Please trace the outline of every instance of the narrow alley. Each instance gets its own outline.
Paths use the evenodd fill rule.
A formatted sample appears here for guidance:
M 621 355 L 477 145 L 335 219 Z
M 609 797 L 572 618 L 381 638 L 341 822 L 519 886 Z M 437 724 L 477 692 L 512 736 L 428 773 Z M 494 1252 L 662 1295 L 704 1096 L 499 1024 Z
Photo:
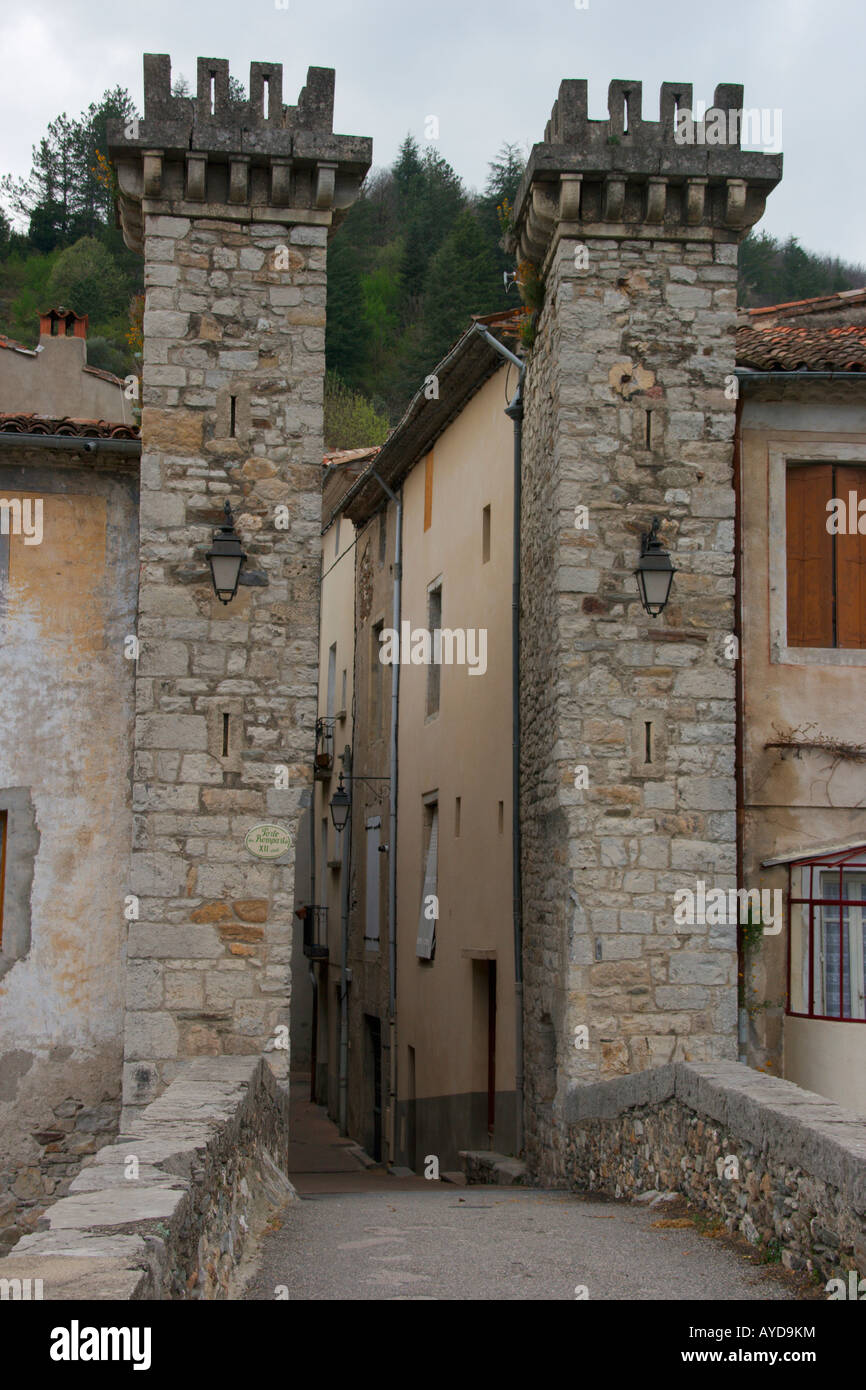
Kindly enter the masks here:
M 341 1138 L 323 1108 L 309 1103 L 307 1079 L 293 1078 L 293 1140 L 288 1169 L 299 1198 L 286 1206 L 263 1239 L 258 1269 L 243 1295 L 248 1300 L 617 1300 L 718 1301 L 795 1299 L 799 1290 L 775 1268 L 750 1264 L 748 1257 L 699 1232 L 681 1206 L 600 1202 L 562 1191 L 482 1186 L 464 1187 L 414 1176 L 390 1176 L 382 1165 L 373 1165 L 350 1140 Z

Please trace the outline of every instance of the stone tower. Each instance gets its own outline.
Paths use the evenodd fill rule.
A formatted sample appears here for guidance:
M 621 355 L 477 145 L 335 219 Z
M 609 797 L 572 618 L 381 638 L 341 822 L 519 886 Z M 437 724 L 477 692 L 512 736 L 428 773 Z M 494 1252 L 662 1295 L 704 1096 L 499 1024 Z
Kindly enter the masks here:
M 153 1099 L 192 1055 L 267 1051 L 279 1075 L 286 1073 L 294 855 L 269 862 L 246 847 L 247 832 L 264 822 L 296 834 L 301 796 L 311 783 L 316 701 L 327 235 L 356 194 L 372 158 L 371 140 L 332 134 L 334 71 L 311 67 L 296 107 L 283 106 L 281 64 L 252 63 L 248 102 L 231 98 L 227 61 L 199 58 L 195 98 L 173 97 L 169 56 L 144 56 L 144 118 L 110 130 L 125 241 L 145 255 L 146 304 L 143 346 L 140 575 L 134 779 L 135 827 L 130 892 L 124 1094 L 127 1111 Z M 236 597 L 224 606 L 214 596 L 205 556 L 228 499 L 247 557 Z
M 740 150 L 741 87 L 719 86 L 706 120 L 688 125 L 693 93 L 687 84 L 663 84 L 659 122 L 642 119 L 640 82 L 611 82 L 608 120 L 587 120 L 587 82 L 564 81 L 542 143 L 534 147 L 515 205 L 513 231 L 517 260 L 534 265 L 545 294 L 526 378 L 523 440 L 521 706 L 527 1156 L 536 1170 L 556 1176 L 566 1096 L 572 1086 L 680 1060 L 737 1057 L 736 926 L 677 925 L 673 894 L 702 880 L 723 889 L 736 885 L 735 660 L 728 637 L 736 632 L 733 522 L 734 344 L 738 243 L 763 212 L 766 197 L 781 176 L 781 157 Z M 651 619 L 640 606 L 634 571 L 654 515 L 678 571 L 663 615 Z

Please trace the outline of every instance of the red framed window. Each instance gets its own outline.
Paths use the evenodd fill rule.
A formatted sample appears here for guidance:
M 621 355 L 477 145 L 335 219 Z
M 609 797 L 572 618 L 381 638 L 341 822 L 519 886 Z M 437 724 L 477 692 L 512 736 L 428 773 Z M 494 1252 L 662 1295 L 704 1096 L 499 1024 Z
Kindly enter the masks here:
M 788 1013 L 798 1016 L 837 1021 L 866 1021 L 866 845 L 789 864 Z

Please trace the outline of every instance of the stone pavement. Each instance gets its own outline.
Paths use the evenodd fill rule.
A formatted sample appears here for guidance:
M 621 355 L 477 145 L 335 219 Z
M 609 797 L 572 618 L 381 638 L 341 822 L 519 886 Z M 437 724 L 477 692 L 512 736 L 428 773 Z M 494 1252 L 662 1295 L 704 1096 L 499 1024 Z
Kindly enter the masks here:
M 289 1203 L 262 1242 L 257 1267 L 242 1296 L 249 1300 L 409 1300 L 575 1300 L 575 1289 L 583 1285 L 590 1300 L 789 1300 L 797 1297 L 795 1286 L 775 1269 L 753 1265 L 744 1256 L 699 1233 L 694 1225 L 667 1225 L 669 1208 L 595 1201 L 562 1191 L 453 1185 L 417 1177 L 393 1178 L 381 1166 L 367 1167 L 352 1142 L 340 1138 L 322 1109 L 300 1098 L 308 1093 L 298 1078 L 289 1171 L 300 1199 Z

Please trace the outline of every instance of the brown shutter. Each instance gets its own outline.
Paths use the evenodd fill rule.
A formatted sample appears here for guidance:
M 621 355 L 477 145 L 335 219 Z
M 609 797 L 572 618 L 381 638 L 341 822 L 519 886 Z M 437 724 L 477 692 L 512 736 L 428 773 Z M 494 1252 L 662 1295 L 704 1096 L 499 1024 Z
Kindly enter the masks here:
M 836 466 L 836 482 L 837 494 L 846 504 L 847 534 L 840 533 L 836 538 L 837 558 L 836 586 L 837 596 L 837 645 L 842 648 L 866 648 L 866 534 L 861 535 L 857 530 L 858 514 L 849 507 L 849 493 L 856 493 L 857 501 L 866 500 L 866 467 Z M 866 529 L 866 512 L 861 519 Z
M 788 465 L 786 534 L 787 548 L 787 645 L 793 647 L 833 647 L 833 538 L 827 530 L 827 501 L 832 497 L 833 469 L 831 465 L 798 465 Z
M 431 527 L 432 518 L 434 453 L 432 449 L 426 457 L 425 464 L 424 522 L 424 532 Z

